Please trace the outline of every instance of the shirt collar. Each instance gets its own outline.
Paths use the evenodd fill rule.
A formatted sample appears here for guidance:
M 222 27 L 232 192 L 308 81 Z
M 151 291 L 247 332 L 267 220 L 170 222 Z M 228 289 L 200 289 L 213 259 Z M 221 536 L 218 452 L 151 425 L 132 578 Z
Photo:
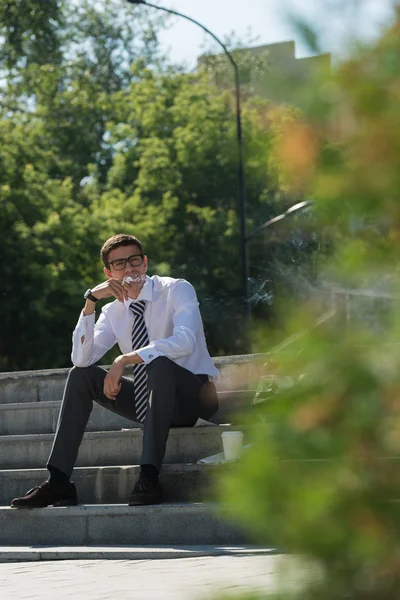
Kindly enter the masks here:
M 148 301 L 146 302 L 151 302 L 153 297 L 153 281 L 150 277 L 146 275 L 146 280 L 140 292 L 140 293 L 136 299 L 129 298 L 124 301 L 125 307 L 128 308 L 132 302 L 137 302 L 143 300 Z

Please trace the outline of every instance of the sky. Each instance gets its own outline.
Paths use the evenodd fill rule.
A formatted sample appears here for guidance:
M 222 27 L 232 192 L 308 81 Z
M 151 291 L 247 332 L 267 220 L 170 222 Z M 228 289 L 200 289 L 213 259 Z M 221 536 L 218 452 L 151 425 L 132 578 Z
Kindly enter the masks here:
M 243 40 L 248 40 L 249 28 L 255 41 L 249 45 L 258 45 L 290 40 L 296 40 L 296 53 L 298 57 L 308 56 L 312 54 L 290 24 L 289 14 L 296 14 L 306 19 L 318 28 L 321 50 L 338 56 L 342 54 L 349 37 L 368 38 L 376 37 L 384 24 L 388 23 L 393 15 L 393 4 L 399 0 L 153 0 L 153 2 L 186 14 L 201 22 L 223 40 L 233 31 Z M 200 28 L 183 19 L 174 18 L 168 30 L 161 33 L 160 40 L 163 48 L 168 51 L 170 59 L 174 62 L 184 63 L 193 68 L 196 64 L 198 56 L 203 52 L 202 48 L 207 37 Z

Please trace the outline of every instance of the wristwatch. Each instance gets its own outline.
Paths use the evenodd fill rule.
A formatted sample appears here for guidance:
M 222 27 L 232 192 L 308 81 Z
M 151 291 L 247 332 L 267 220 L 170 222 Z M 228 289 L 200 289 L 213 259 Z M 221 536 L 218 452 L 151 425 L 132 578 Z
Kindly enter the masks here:
M 88 299 L 95 303 L 100 299 L 98 298 L 97 298 L 93 295 L 92 294 L 90 289 L 88 289 L 83 296 L 85 300 Z

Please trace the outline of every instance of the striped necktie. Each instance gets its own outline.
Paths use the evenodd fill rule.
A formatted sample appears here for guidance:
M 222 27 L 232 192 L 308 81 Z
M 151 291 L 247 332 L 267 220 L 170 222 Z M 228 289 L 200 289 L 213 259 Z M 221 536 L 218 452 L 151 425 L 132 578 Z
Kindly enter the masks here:
M 146 415 L 148 399 L 146 364 L 135 364 L 133 367 L 135 400 L 136 414 L 139 421 L 144 422 Z M 132 349 L 135 350 L 141 348 L 149 343 L 149 339 L 147 330 L 144 319 L 144 313 L 146 302 L 143 300 L 135 303 L 131 302 L 130 307 L 134 314 L 134 322 L 132 332 Z

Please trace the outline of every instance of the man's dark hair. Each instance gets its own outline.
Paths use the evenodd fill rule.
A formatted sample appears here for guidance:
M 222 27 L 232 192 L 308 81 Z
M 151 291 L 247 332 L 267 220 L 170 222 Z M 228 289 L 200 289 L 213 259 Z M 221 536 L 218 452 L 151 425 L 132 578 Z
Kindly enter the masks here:
M 117 234 L 108 239 L 103 245 L 100 252 L 100 256 L 102 261 L 107 269 L 109 265 L 108 260 L 109 255 L 111 251 L 119 247 L 132 245 L 136 245 L 143 257 L 143 248 L 141 242 L 135 237 L 131 235 L 125 234 Z

